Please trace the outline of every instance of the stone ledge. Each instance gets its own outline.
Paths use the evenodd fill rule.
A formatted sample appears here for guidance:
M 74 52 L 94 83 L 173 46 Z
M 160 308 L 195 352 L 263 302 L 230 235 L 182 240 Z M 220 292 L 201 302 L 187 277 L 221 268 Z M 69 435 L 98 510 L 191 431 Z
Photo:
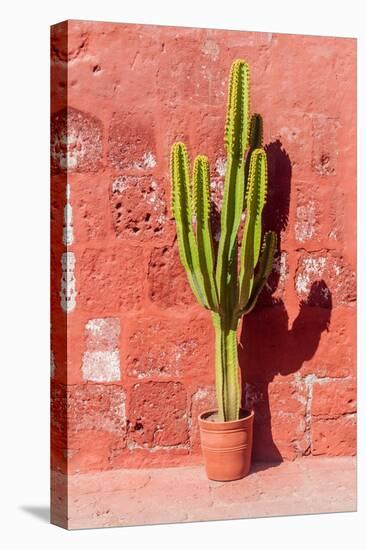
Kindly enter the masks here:
M 57 472 L 52 472 L 52 523 L 70 529 L 75 529 L 213 520 L 356 511 L 356 457 L 307 457 L 279 464 L 265 463 L 255 463 L 249 476 L 241 480 L 228 483 L 211 481 L 206 478 L 203 466 L 154 469 L 128 469 L 87 474 L 76 474 L 69 476 L 66 488 L 66 476 Z

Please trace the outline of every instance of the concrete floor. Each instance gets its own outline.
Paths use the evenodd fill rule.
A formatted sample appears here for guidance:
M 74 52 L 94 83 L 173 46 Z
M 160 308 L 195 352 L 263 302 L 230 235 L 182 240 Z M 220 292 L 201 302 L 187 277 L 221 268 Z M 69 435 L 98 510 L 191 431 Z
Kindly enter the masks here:
M 250 475 L 241 480 L 227 483 L 210 481 L 206 478 L 203 466 L 195 467 L 109 471 L 69 476 L 67 487 L 65 475 L 53 472 L 52 523 L 71 529 L 89 528 L 226 519 L 352 511 L 356 511 L 356 461 L 354 457 L 341 457 L 329 458 L 307 457 L 291 462 L 284 462 L 278 465 L 263 463 L 254 464 Z

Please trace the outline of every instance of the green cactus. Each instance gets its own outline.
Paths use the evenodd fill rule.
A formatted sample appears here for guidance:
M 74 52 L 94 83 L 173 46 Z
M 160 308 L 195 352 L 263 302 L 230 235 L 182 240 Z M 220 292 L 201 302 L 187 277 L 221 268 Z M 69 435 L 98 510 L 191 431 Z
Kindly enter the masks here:
M 199 154 L 194 161 L 192 182 L 190 181 L 189 164 L 186 146 L 181 142 L 174 143 L 171 154 L 172 214 L 175 220 L 180 258 L 187 273 L 189 283 L 196 298 L 201 305 L 211 311 L 216 341 L 215 363 L 216 391 L 219 419 L 225 421 L 238 419 L 241 405 L 241 380 L 237 352 L 237 331 L 240 318 L 252 310 L 271 271 L 276 247 L 276 234 L 270 230 L 262 237 L 262 212 L 266 201 L 267 185 L 267 160 L 265 151 L 262 146 L 263 124 L 261 116 L 257 114 L 250 116 L 249 87 L 249 67 L 245 61 L 238 59 L 233 62 L 229 78 L 228 103 L 225 131 L 225 145 L 227 153 L 227 161 L 221 219 L 221 231 L 216 259 L 211 235 L 210 214 L 211 207 L 209 165 L 208 158 Z M 239 253 L 238 238 L 243 212 L 245 216 L 243 224 L 243 234 Z

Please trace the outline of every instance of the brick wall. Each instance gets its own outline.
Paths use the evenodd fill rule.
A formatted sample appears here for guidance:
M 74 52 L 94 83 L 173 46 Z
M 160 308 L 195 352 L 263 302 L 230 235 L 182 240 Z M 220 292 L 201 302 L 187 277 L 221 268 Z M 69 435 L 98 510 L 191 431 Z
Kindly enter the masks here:
M 171 143 L 183 138 L 192 156 L 201 152 L 209 156 L 215 205 L 213 224 L 216 236 L 225 165 L 223 138 L 228 70 L 237 56 L 250 62 L 252 109 L 264 117 L 264 134 L 269 164 L 269 196 L 264 223 L 279 234 L 279 250 L 270 280 L 254 312 L 245 319 L 240 336 L 240 359 L 244 377 L 243 402 L 256 410 L 254 458 L 259 460 L 292 459 L 305 454 L 332 455 L 355 454 L 355 41 L 350 39 L 72 21 L 51 28 L 51 240 L 52 329 L 51 347 L 52 467 L 69 473 L 114 468 L 189 464 L 201 461 L 196 414 L 214 405 L 213 334 L 208 314 L 195 303 L 178 259 L 174 224 L 170 218 L 168 165 Z

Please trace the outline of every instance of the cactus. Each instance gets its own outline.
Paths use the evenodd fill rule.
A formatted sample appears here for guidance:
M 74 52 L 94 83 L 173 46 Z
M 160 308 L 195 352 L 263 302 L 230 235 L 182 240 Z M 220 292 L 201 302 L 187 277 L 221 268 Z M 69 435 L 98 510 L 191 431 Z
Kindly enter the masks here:
M 191 182 L 188 155 L 184 142 L 173 143 L 171 154 L 172 215 L 175 220 L 180 258 L 186 271 L 189 283 L 196 298 L 203 307 L 211 311 L 216 343 L 215 360 L 216 394 L 219 420 L 226 421 L 238 419 L 241 405 L 241 380 L 237 352 L 237 332 L 239 320 L 253 309 L 260 293 L 271 271 L 276 247 L 276 234 L 270 230 L 262 238 L 262 214 L 267 192 L 267 160 L 265 151 L 262 146 L 263 124 L 261 116 L 257 114 L 249 115 L 249 67 L 245 61 L 238 59 L 232 63 L 229 81 L 227 113 L 224 138 L 227 157 L 223 202 L 220 216 L 221 230 L 216 259 L 212 240 L 210 220 L 210 187 L 209 162 L 206 156 L 198 155 L 194 161 L 192 181 Z M 240 251 L 238 241 L 243 212 L 245 212 Z

